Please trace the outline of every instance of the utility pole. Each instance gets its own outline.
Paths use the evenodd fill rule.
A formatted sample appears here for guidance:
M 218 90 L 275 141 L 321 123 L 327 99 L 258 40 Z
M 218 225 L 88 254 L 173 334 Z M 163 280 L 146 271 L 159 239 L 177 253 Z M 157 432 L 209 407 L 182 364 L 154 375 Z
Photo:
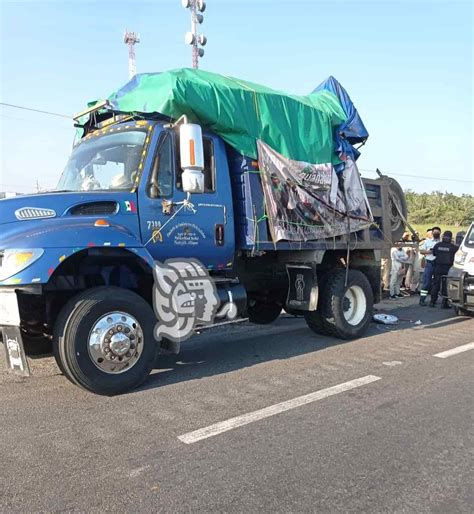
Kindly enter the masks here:
M 206 2 L 203 0 L 181 0 L 182 6 L 185 8 L 190 10 L 191 16 L 191 31 L 185 34 L 185 42 L 192 46 L 192 67 L 197 70 L 199 66 L 199 58 L 203 57 L 205 52 L 202 46 L 205 46 L 207 42 L 206 36 L 202 34 L 198 34 L 198 25 L 202 24 L 204 20 L 203 12 L 206 10 Z
M 124 34 L 124 42 L 129 48 L 128 69 L 129 67 L 129 79 L 132 79 L 136 74 L 135 46 L 135 44 L 140 42 L 140 37 L 138 33 L 132 32 L 126 30 Z

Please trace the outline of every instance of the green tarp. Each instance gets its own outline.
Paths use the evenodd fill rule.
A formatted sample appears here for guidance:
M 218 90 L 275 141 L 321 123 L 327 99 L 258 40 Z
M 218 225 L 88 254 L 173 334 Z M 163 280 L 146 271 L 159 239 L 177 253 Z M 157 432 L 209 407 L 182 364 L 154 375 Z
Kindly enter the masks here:
M 257 84 L 200 70 L 184 68 L 160 73 L 138 74 L 128 83 L 109 97 L 113 109 L 128 112 L 159 113 L 176 119 L 185 113 L 192 121 L 200 123 L 203 127 L 218 134 L 241 154 L 257 159 L 257 140 L 261 140 L 287 158 L 319 164 L 341 162 L 334 151 L 333 129 L 347 119 L 336 95 L 324 89 L 305 96 L 289 95 Z

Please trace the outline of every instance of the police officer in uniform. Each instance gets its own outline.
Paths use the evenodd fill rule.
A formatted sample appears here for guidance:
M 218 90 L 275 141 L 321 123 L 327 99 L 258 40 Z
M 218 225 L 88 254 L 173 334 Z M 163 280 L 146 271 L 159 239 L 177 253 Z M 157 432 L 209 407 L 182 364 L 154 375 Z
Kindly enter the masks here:
M 426 299 L 432 288 L 432 283 L 434 267 L 434 263 L 436 259 L 432 252 L 433 247 L 442 240 L 440 240 L 441 232 L 441 228 L 437 226 L 427 230 L 427 239 L 420 245 L 419 250 L 420 254 L 424 256 L 425 260 L 425 265 L 422 278 L 422 283 L 420 291 L 420 306 L 426 306 Z
M 433 279 L 431 293 L 430 307 L 435 307 L 437 299 L 441 286 L 443 276 L 447 274 L 454 261 L 454 256 L 458 249 L 458 247 L 452 243 L 452 231 L 445 231 L 442 238 L 442 242 L 437 243 L 432 249 L 432 253 L 435 258 L 434 262 Z M 447 300 L 445 297 L 442 303 L 442 307 L 444 308 L 448 307 Z

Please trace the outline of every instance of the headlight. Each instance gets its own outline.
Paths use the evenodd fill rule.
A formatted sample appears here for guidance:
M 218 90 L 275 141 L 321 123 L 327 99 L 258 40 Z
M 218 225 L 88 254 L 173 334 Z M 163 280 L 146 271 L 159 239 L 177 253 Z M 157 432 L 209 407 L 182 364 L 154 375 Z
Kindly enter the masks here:
M 42 256 L 45 250 L 41 249 L 8 249 L 1 252 L 2 256 L 0 260 L 0 281 L 3 281 L 25 269 Z
M 456 264 L 461 266 L 464 265 L 467 256 L 467 252 L 461 251 L 463 250 L 458 250 L 455 255 L 454 261 L 455 263 Z

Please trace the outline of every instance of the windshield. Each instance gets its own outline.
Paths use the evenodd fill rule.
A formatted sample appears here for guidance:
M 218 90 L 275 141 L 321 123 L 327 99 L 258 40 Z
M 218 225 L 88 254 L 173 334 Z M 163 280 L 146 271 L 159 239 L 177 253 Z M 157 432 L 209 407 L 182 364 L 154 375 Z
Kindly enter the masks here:
M 471 224 L 470 228 L 467 235 L 464 240 L 464 245 L 470 248 L 474 248 L 474 224 Z
M 57 186 L 57 190 L 81 191 L 102 190 L 130 190 L 133 186 L 137 174 L 147 132 L 140 130 L 132 130 L 103 135 L 85 140 L 74 148 Z

